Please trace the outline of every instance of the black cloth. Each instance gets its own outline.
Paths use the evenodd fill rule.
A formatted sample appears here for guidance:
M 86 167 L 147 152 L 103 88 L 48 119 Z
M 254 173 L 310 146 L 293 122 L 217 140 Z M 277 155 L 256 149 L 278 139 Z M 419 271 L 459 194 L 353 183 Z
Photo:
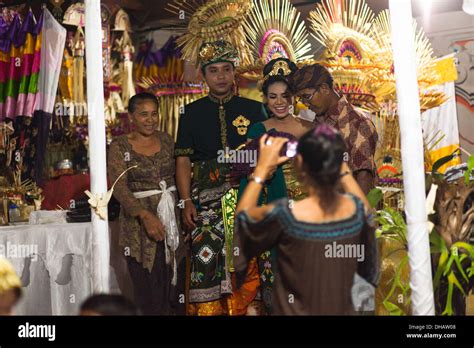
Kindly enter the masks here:
M 189 156 L 192 161 L 205 161 L 214 159 L 218 157 L 218 150 L 222 150 L 224 146 L 234 149 L 247 141 L 247 134 L 248 130 L 253 124 L 264 121 L 266 117 L 264 111 L 263 104 L 259 102 L 245 98 L 236 96 L 231 96 L 227 98 L 222 103 L 225 113 L 225 125 L 222 127 L 220 116 L 220 102 L 211 96 L 207 96 L 185 106 L 185 111 L 180 120 L 178 129 L 177 142 L 175 148 L 175 156 Z
M 170 265 L 166 265 L 165 258 L 164 242 L 158 242 L 156 250 L 156 256 L 151 273 L 132 257 L 126 257 L 129 272 L 132 280 L 134 293 L 134 299 L 135 305 L 139 308 L 143 315 L 185 315 L 185 258 L 178 265 L 177 270 L 178 274 L 176 287 L 171 285 L 172 274 L 172 269 Z
M 13 153 L 13 159 L 11 165 L 14 172 L 17 168 L 16 152 L 22 155 L 23 165 L 21 177 L 22 181 L 29 179 L 33 180 L 40 186 L 43 181 L 43 173 L 44 159 L 52 114 L 36 110 L 32 117 L 26 116 L 19 116 L 15 118 L 14 125 L 15 132 L 12 137 L 16 139 L 16 147 Z
M 40 186 L 43 182 L 43 173 L 45 160 L 45 156 L 48 140 L 52 115 L 43 111 L 35 111 L 34 116 L 34 123 L 37 128 L 36 147 L 36 152 L 34 162 L 34 170 L 33 177 L 36 183 Z

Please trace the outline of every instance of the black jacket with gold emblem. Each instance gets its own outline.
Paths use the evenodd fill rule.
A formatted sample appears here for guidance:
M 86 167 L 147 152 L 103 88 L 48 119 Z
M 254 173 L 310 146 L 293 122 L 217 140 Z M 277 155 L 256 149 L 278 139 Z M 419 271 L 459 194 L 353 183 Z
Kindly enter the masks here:
M 206 161 L 218 158 L 218 151 L 226 148 L 235 149 L 246 142 L 248 129 L 254 124 L 265 120 L 264 108 L 262 103 L 249 99 L 233 95 L 226 98 L 221 102 L 217 99 L 209 95 L 185 106 L 185 112 L 180 118 L 178 130 L 177 140 L 175 148 L 175 156 L 189 156 L 192 161 Z

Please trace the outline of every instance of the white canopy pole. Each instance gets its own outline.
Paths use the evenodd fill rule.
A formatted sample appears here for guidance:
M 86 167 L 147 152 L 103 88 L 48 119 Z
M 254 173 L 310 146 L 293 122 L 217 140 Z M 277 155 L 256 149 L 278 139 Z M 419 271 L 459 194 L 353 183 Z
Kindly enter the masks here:
M 85 0 L 85 25 L 86 59 L 88 122 L 91 192 L 95 195 L 103 195 L 107 190 L 105 121 L 104 114 L 104 100 L 102 54 L 102 32 L 100 0 Z M 94 293 L 109 291 L 109 263 L 110 253 L 109 242 L 108 221 L 102 219 L 92 210 L 92 224 L 93 228 L 92 247 L 93 269 L 93 289 Z
M 425 193 L 424 158 L 420 109 L 417 75 L 417 65 L 415 52 L 413 23 L 410 0 L 390 0 L 389 5 L 391 21 L 392 43 L 396 83 L 398 113 L 400 125 L 404 189 L 405 195 L 405 211 L 407 219 L 408 239 L 408 250 L 410 270 L 410 280 L 412 307 L 412 315 L 434 315 L 434 307 L 431 264 Z

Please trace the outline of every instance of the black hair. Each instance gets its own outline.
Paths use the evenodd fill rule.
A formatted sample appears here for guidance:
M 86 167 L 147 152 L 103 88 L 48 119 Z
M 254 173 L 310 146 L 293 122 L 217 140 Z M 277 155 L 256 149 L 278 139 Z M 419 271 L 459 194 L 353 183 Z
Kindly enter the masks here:
M 81 306 L 81 311 L 88 310 L 93 311 L 105 316 L 135 316 L 140 314 L 136 306 L 130 301 L 121 295 L 115 294 L 98 294 L 90 296 Z
M 263 83 L 262 90 L 263 94 L 268 97 L 268 90 L 270 86 L 274 84 L 279 82 L 284 83 L 287 87 L 287 91 L 292 94 L 294 93 L 294 92 L 291 85 L 290 85 L 285 77 L 280 75 L 273 75 L 275 76 L 271 76 Z
M 321 126 L 330 129 L 329 132 L 324 133 L 318 132 L 319 127 L 315 130 L 311 130 L 304 134 L 299 141 L 297 151 L 302 156 L 305 168 L 313 183 L 320 189 L 326 192 L 333 192 L 339 180 L 341 167 L 346 151 L 346 145 L 340 133 L 326 125 Z
M 135 112 L 136 109 L 138 104 L 146 100 L 148 100 L 153 101 L 159 108 L 159 104 L 158 100 L 155 95 L 152 94 L 147 92 L 143 92 L 135 95 L 129 99 L 128 108 L 129 112 L 131 113 Z
M 206 69 L 207 67 L 217 63 L 227 63 L 231 64 L 233 70 L 235 71 L 235 67 L 233 63 L 232 62 L 224 61 L 220 61 L 222 62 L 217 62 L 208 64 L 201 67 L 201 71 L 203 76 L 205 77 L 206 73 Z
M 289 82 L 293 87 L 294 91 L 299 91 L 308 88 L 313 88 L 318 89 L 321 85 L 326 84 L 332 89 L 333 87 L 333 78 L 331 74 L 327 68 L 320 64 L 314 64 L 310 65 L 306 65 L 299 69 L 292 72 L 288 78 Z

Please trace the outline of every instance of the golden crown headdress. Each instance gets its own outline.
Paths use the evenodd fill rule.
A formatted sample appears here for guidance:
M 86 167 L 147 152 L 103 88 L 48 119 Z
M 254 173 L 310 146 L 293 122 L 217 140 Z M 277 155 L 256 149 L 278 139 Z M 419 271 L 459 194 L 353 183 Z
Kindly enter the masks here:
M 283 59 L 278 59 L 273 65 L 272 69 L 269 73 L 264 76 L 264 81 L 265 81 L 272 76 L 283 76 L 285 77 L 291 74 L 292 71 L 287 61 Z

